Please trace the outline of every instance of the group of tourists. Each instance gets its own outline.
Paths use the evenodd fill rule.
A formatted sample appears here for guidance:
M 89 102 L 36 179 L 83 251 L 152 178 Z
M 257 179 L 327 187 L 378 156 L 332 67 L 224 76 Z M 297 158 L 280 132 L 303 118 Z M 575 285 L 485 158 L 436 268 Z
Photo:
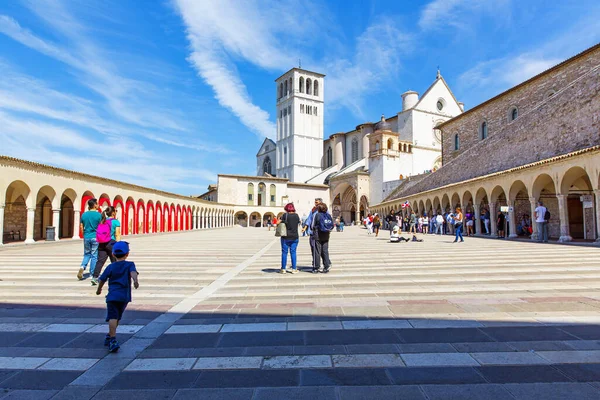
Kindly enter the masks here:
M 328 273 L 332 265 L 329 256 L 329 246 L 330 232 L 334 229 L 335 225 L 333 219 L 329 213 L 327 205 L 323 203 L 321 198 L 317 198 L 311 211 L 307 217 L 300 219 L 292 202 L 284 207 L 285 213 L 281 218 L 275 234 L 280 234 L 281 238 L 281 247 L 282 251 L 281 266 L 279 273 L 284 273 L 289 272 L 293 274 L 298 272 L 297 259 L 297 249 L 299 242 L 299 233 L 308 234 L 312 258 L 311 273 Z M 287 263 L 288 253 L 290 254 L 291 262 L 291 270 L 287 271 Z M 323 268 L 320 267 L 322 262 Z M 285 225 L 280 227 L 281 224 Z
M 84 254 L 82 262 L 77 275 L 78 280 L 83 280 L 85 271 L 89 263 L 89 273 L 92 278 L 91 285 L 94 286 L 98 284 L 98 279 L 107 260 L 110 259 L 111 263 L 116 261 L 113 251 L 113 245 L 121 240 L 121 226 L 120 222 L 116 217 L 116 209 L 111 206 L 107 206 L 104 210 L 100 211 L 97 199 L 91 199 L 87 201 L 88 209 L 81 217 L 80 228 L 83 234 Z
M 138 275 L 134 262 L 127 261 L 129 254 L 129 243 L 121 240 L 120 223 L 116 217 L 116 208 L 108 206 L 100 212 L 98 202 L 95 198 L 87 201 L 88 209 L 81 217 L 80 228 L 83 234 L 84 254 L 77 276 L 78 280 L 83 280 L 85 271 L 89 264 L 92 286 L 97 286 L 96 294 L 101 296 L 104 285 L 108 281 L 108 292 L 106 296 L 108 331 L 104 339 L 104 344 L 110 352 L 118 352 L 120 345 L 116 338 L 117 327 L 129 302 L 131 302 L 131 282 L 136 290 L 139 286 Z M 111 260 L 110 265 L 101 273 L 107 258 Z

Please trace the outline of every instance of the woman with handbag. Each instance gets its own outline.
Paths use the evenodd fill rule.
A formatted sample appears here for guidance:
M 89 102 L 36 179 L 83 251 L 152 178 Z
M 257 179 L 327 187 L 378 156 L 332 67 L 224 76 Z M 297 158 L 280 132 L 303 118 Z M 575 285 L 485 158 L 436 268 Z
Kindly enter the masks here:
M 281 268 L 278 273 L 286 274 L 286 271 L 288 250 L 291 257 L 292 268 L 290 272 L 293 274 L 298 272 L 297 267 L 297 259 L 296 252 L 299 241 L 299 237 L 298 228 L 300 224 L 300 218 L 296 212 L 293 203 L 289 203 L 283 208 L 286 212 L 281 218 L 276 230 L 276 236 L 281 236 L 281 247 L 282 251 Z

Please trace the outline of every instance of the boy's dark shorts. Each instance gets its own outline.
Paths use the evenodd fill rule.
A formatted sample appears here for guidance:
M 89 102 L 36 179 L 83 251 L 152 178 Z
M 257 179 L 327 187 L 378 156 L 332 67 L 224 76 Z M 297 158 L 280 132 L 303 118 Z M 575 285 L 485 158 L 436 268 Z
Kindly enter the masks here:
M 112 319 L 121 320 L 128 303 L 127 302 L 111 301 L 106 301 L 107 309 L 107 313 L 106 322 Z

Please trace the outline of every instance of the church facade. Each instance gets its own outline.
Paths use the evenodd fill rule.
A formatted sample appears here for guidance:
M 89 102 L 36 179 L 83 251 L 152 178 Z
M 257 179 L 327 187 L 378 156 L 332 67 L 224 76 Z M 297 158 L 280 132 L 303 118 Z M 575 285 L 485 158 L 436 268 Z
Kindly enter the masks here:
M 333 216 L 344 216 L 346 221 L 358 220 L 368 212 L 369 204 L 379 203 L 395 188 L 411 177 L 435 170 L 441 166 L 441 133 L 436 127 L 463 112 L 463 104 L 457 101 L 446 82 L 438 71 L 436 79 L 420 98 L 416 91 L 407 91 L 402 96 L 401 111 L 386 119 L 383 115 L 378 123 L 366 122 L 349 131 L 335 133 L 324 139 L 324 75 L 294 67 L 276 80 L 277 112 L 277 142 L 266 138 L 257 154 L 257 176 L 274 176 L 298 183 L 329 186 Z

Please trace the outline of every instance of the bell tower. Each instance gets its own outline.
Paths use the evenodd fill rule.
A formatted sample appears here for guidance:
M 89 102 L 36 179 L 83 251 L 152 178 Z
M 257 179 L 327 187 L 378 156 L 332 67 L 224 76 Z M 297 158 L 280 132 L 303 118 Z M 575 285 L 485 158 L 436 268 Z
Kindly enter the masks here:
M 325 75 L 318 73 L 294 67 L 276 80 L 277 151 L 276 158 L 277 162 L 276 169 L 278 177 L 287 178 L 292 182 L 305 182 L 321 172 L 321 162 L 323 154 L 324 108 L 324 79 Z

